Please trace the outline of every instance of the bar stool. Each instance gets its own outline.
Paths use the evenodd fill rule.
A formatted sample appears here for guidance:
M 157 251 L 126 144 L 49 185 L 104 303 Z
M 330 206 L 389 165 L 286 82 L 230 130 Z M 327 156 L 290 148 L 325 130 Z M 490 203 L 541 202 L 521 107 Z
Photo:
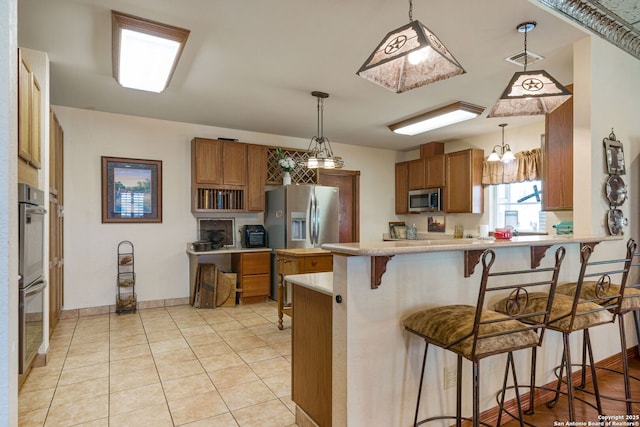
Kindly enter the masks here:
M 510 369 L 516 389 L 519 411 L 520 403 L 517 392 L 517 380 L 513 355 L 514 351 L 538 346 L 541 342 L 546 323 L 550 315 L 552 299 L 557 282 L 560 267 L 565 255 L 565 247 L 559 247 L 555 254 L 555 262 L 554 267 L 522 270 L 491 272 L 496 256 L 492 250 L 485 250 L 481 257 L 483 270 L 476 306 L 466 305 L 454 305 L 425 309 L 410 315 L 403 320 L 402 324 L 406 330 L 424 339 L 425 349 L 422 365 L 414 423 L 414 427 L 433 420 L 454 419 L 459 427 L 463 419 L 472 421 L 473 426 L 479 426 L 480 422 L 479 396 L 480 392 L 480 360 L 489 356 L 507 353 L 507 364 L 505 370 L 505 381 L 507 381 Z M 427 418 L 418 422 L 419 409 L 429 344 L 451 351 L 457 355 L 457 383 L 456 416 L 438 416 Z M 462 358 L 472 361 L 473 381 L 473 414 L 471 418 L 461 416 L 462 394 Z M 491 292 L 510 293 L 508 316 L 485 308 L 485 302 Z M 523 314 L 526 304 L 526 295 L 535 289 L 547 292 L 546 302 L 541 309 Z M 533 279 L 537 280 L 515 283 L 514 282 Z M 526 318 L 531 324 L 522 323 Z
M 556 370 L 558 379 L 555 390 L 555 397 L 546 404 L 552 408 L 558 401 L 561 391 L 563 373 L 566 369 L 566 380 L 569 411 L 569 421 L 575 421 L 574 388 L 572 380 L 572 360 L 570 350 L 570 333 L 583 331 L 583 362 L 582 379 L 583 385 L 586 377 L 586 359 L 588 355 L 595 399 L 595 404 L 579 399 L 597 410 L 602 415 L 602 408 L 591 344 L 589 329 L 599 325 L 615 322 L 614 313 L 618 310 L 622 301 L 622 295 L 636 247 L 636 242 L 630 239 L 628 243 L 625 258 L 600 261 L 589 261 L 594 249 L 588 245 L 581 247 L 580 256 L 581 266 L 577 282 L 557 286 L 550 317 L 546 326 L 548 330 L 562 333 L 563 353 L 561 364 Z M 530 393 L 527 413 L 532 415 L 536 388 L 535 383 L 536 349 L 532 348 Z M 593 283 L 599 295 L 594 299 L 582 294 L 583 288 L 588 288 L 586 278 L 598 277 Z M 494 307 L 497 312 L 507 312 L 508 301 L 503 300 Z M 619 277 L 619 285 L 612 285 L 612 277 Z M 528 305 L 526 311 L 536 309 L 536 303 Z M 530 301 L 542 297 L 539 295 L 529 295 Z M 560 286 L 564 286 L 565 295 L 560 293 Z M 527 324 L 531 319 L 522 319 Z
M 624 275 L 623 282 L 619 284 L 599 281 L 583 281 L 579 294 L 579 298 L 596 302 L 600 305 L 606 307 L 618 320 L 622 365 L 622 373 L 624 378 L 626 409 L 628 415 L 633 415 L 632 403 L 638 403 L 640 400 L 631 400 L 630 381 L 627 354 L 626 331 L 624 315 L 628 313 L 633 313 L 636 324 L 636 334 L 639 330 L 638 318 L 640 311 L 640 283 L 626 284 L 628 270 Z M 578 283 L 573 282 L 557 285 L 556 293 L 566 295 L 576 295 Z M 580 388 L 585 387 L 586 358 L 585 354 L 591 349 L 587 349 L 587 341 L 583 340 L 582 374 Z M 635 251 L 637 245 L 633 238 L 627 242 L 627 256 L 631 253 L 633 257 L 640 257 Z M 612 369 L 595 366 L 596 369 L 603 369 L 609 371 L 619 372 Z M 637 262 L 630 265 L 632 267 L 640 266 Z

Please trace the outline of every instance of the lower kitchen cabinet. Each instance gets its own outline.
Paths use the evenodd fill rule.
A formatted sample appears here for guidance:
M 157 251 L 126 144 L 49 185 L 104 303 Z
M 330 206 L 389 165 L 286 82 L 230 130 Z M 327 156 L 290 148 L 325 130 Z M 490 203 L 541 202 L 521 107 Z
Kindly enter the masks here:
M 237 273 L 238 281 L 238 286 L 241 290 L 240 303 L 247 304 L 264 302 L 270 293 L 271 254 L 269 250 L 260 252 L 244 252 L 232 254 L 231 261 L 232 270 Z
M 295 309 L 293 313 L 292 336 L 292 399 L 300 409 L 306 413 L 318 426 L 328 427 L 332 425 L 332 296 L 301 286 L 292 284 L 292 299 Z

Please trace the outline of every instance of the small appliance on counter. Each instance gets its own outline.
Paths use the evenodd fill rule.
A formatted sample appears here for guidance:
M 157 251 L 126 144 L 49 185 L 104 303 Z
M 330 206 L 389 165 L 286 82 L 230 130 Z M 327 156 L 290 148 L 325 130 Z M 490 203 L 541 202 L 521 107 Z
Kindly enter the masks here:
M 558 223 L 553 225 L 553 226 L 556 230 L 557 235 L 562 235 L 573 234 L 573 221 L 563 221 Z
M 267 246 L 267 234 L 265 229 L 263 225 L 246 225 L 242 227 L 241 240 L 241 244 L 243 248 L 262 248 Z
M 197 252 L 208 251 L 235 246 L 234 233 L 234 219 L 228 218 L 221 219 L 198 219 L 198 240 L 192 243 L 193 250 Z

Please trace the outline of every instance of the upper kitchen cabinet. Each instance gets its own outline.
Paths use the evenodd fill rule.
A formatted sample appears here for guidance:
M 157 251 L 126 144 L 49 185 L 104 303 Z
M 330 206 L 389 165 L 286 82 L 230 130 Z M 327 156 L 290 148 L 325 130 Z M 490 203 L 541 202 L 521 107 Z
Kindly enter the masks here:
M 195 184 L 237 185 L 246 185 L 247 157 L 247 144 L 229 141 L 215 140 L 200 138 L 194 138 L 192 141 L 192 172 Z
M 252 172 L 247 175 L 247 204 L 246 211 L 257 212 L 264 211 L 265 203 L 265 185 L 267 177 L 267 171 L 266 167 L 267 157 L 267 147 L 259 145 L 247 145 L 247 170 Z
M 440 154 L 432 157 L 426 158 L 424 159 L 426 164 L 426 172 L 425 180 L 426 188 L 431 188 L 444 187 L 446 183 L 445 172 L 445 154 Z
M 572 210 L 573 206 L 573 96 L 545 117 L 545 135 L 542 153 L 542 210 L 549 211 Z M 573 90 L 572 86 L 568 86 L 569 90 Z
M 192 163 L 192 212 L 196 215 L 223 211 L 246 212 L 259 212 L 264 210 L 264 196 L 266 177 L 266 147 L 232 141 L 194 138 L 191 145 Z
M 407 162 L 408 170 L 408 190 L 415 190 L 422 189 L 426 188 L 426 164 L 425 159 L 420 159 L 409 161 Z
M 481 181 L 482 177 L 482 164 L 484 157 L 484 151 L 480 149 L 468 149 L 460 151 L 449 153 L 445 155 L 446 163 L 446 185 L 444 193 L 444 198 L 445 212 L 450 213 L 482 213 L 484 205 L 483 198 L 483 190 Z
M 395 214 L 404 214 L 408 213 L 408 162 L 401 162 L 395 164 Z
M 42 95 L 40 86 L 32 70 L 27 61 L 23 56 L 21 48 L 18 51 L 18 156 L 32 168 L 41 169 L 41 120 Z

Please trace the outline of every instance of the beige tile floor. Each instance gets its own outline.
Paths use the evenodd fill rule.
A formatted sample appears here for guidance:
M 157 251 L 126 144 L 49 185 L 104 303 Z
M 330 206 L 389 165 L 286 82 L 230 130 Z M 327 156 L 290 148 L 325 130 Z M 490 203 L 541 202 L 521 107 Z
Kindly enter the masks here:
M 289 318 L 285 318 L 285 329 L 281 331 L 276 328 L 276 304 L 270 303 L 204 310 L 197 310 L 188 305 L 140 310 L 135 313 L 88 316 L 60 321 L 52 336 L 47 367 L 33 369 L 19 393 L 19 425 L 24 427 L 39 426 L 139 426 L 275 427 L 294 426 L 294 404 L 291 399 L 291 332 Z

